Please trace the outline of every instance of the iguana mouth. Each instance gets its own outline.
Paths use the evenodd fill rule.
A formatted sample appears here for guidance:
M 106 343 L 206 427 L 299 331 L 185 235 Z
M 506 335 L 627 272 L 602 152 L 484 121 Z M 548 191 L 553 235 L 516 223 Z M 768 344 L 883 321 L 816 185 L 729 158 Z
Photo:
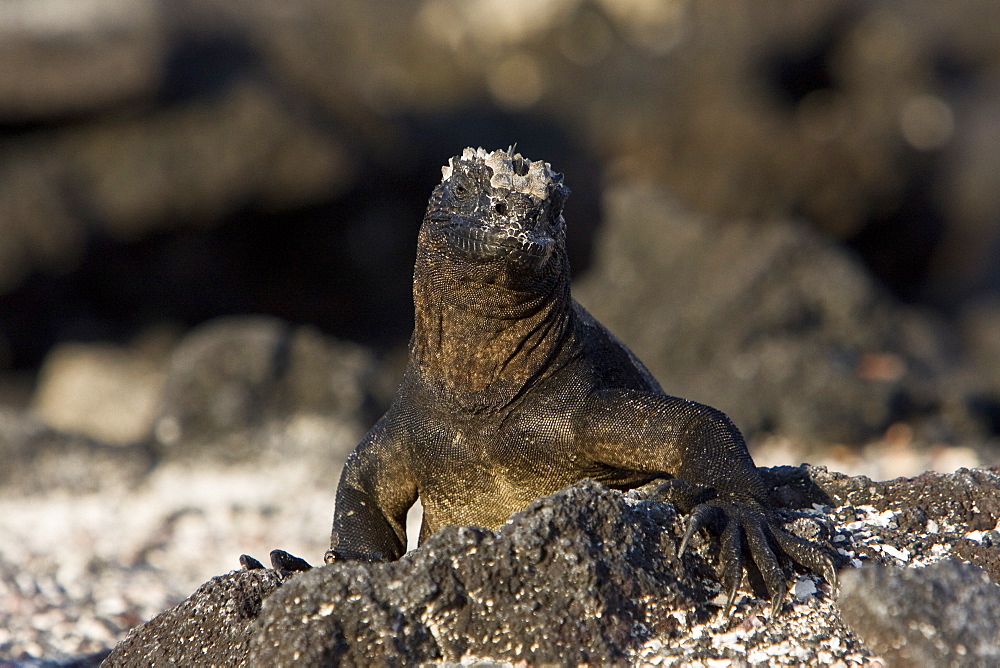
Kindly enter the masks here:
M 529 239 L 524 232 L 518 232 L 516 236 L 505 230 L 493 230 L 471 225 L 454 224 L 443 227 L 442 232 L 449 243 L 474 258 L 492 259 L 505 253 L 516 258 L 539 260 L 546 261 L 552 252 L 555 242 L 550 236 L 534 234 L 539 239 Z

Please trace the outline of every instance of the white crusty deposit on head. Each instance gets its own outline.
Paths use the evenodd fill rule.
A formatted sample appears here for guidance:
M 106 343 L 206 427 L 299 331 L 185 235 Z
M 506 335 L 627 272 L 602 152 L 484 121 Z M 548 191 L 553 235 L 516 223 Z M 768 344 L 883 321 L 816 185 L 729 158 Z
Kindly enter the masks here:
M 528 194 L 543 200 L 548 196 L 550 185 L 562 182 L 562 175 L 553 171 L 549 163 L 541 161 L 531 161 L 514 152 L 512 147 L 506 151 L 498 150 L 488 153 L 481 147 L 474 149 L 470 147 L 464 149 L 460 161 L 477 162 L 489 166 L 493 173 L 490 182 L 491 186 L 498 188 L 502 187 L 512 191 Z M 448 164 L 442 168 L 443 182 L 451 178 L 455 164 L 454 158 L 450 158 Z

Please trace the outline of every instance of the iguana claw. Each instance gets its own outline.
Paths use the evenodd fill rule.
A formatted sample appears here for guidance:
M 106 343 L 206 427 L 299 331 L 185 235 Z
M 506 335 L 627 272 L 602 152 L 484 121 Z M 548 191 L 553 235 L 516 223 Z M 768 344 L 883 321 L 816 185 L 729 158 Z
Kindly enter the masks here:
M 265 568 L 263 564 L 252 556 L 244 554 L 239 557 L 239 561 L 244 570 L 256 570 Z
M 301 572 L 310 570 L 312 567 L 308 562 L 285 551 L 278 549 L 270 551 L 270 560 L 273 568 L 278 571 Z

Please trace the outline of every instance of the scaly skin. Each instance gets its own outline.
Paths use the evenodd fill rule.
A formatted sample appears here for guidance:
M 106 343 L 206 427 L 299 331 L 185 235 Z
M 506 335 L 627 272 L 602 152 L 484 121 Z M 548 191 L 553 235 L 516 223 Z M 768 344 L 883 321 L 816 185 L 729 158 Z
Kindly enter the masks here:
M 351 559 L 378 561 L 398 559 L 404 553 L 406 512 L 420 497 L 424 510 L 420 541 L 449 524 L 496 528 L 535 499 L 588 477 L 618 488 L 634 488 L 659 478 L 680 480 L 710 499 L 693 507 L 686 540 L 702 526 L 720 532 L 725 586 L 735 595 L 748 554 L 763 577 L 778 612 L 787 585 L 776 555 L 781 552 L 832 580 L 835 569 L 823 549 L 785 532 L 775 517 L 767 490 L 736 427 L 723 413 L 710 407 L 666 395 L 642 363 L 616 338 L 571 298 L 562 208 L 569 191 L 547 163 L 526 161 L 518 153 L 467 149 L 444 168 L 444 179 L 434 190 L 420 231 L 414 277 L 415 323 L 408 366 L 393 404 L 349 457 L 340 480 L 328 561 Z

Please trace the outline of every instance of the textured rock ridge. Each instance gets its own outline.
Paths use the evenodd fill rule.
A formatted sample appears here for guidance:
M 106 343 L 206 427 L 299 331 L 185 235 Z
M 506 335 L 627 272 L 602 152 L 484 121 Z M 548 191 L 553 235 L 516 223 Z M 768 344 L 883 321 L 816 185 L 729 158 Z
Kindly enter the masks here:
M 673 559 L 677 544 L 677 518 L 671 506 L 647 502 L 632 507 L 620 494 L 586 480 L 531 505 L 496 534 L 475 528 L 447 528 L 398 562 L 376 565 L 329 565 L 295 578 L 265 602 L 252 644 L 251 661 L 260 665 L 291 665 L 290 656 L 312 665 L 333 659 L 348 665 L 369 662 L 404 665 L 435 660 L 456 662 L 473 655 L 511 662 L 589 664 L 623 663 L 631 651 L 663 626 L 649 613 L 664 606 L 690 608 L 713 595 L 702 585 L 689 580 Z
M 247 665 L 247 648 L 250 628 L 260 612 L 262 600 L 282 584 L 274 571 L 261 569 L 252 571 L 238 571 L 214 578 L 202 586 L 186 601 L 132 631 L 101 664 L 107 667 L 169 664 L 180 665 L 211 665 L 240 666 Z
M 909 640 L 909 658 L 932 662 L 990 661 L 989 623 L 1000 603 L 998 509 L 989 503 L 1000 492 L 1000 471 L 977 470 L 876 483 L 807 466 L 761 469 L 785 506 L 786 527 L 804 537 L 825 541 L 841 555 L 845 588 L 837 600 L 818 578 L 796 574 L 779 618 L 767 620 L 768 605 L 754 595 L 752 583 L 742 590 L 732 615 L 722 615 L 716 569 L 717 541 L 699 534 L 680 563 L 675 556 L 683 526 L 673 506 L 656 500 L 655 485 L 623 494 L 587 480 L 538 500 L 495 533 L 475 528 L 447 528 L 395 563 L 334 563 L 284 581 L 272 570 L 239 571 L 213 579 L 180 605 L 133 630 L 106 661 L 112 666 L 139 660 L 216 662 L 228 665 L 388 665 L 485 660 L 538 664 L 681 665 L 699 660 L 723 660 L 742 665 L 869 665 L 877 655 L 902 661 L 901 638 Z M 913 605 L 886 606 L 909 596 Z
M 1000 586 L 982 569 L 957 560 L 944 560 L 918 570 L 887 567 L 865 568 L 845 574 L 842 591 L 838 601 L 845 620 L 871 648 L 886 658 L 891 665 L 996 665 L 1000 660 Z

